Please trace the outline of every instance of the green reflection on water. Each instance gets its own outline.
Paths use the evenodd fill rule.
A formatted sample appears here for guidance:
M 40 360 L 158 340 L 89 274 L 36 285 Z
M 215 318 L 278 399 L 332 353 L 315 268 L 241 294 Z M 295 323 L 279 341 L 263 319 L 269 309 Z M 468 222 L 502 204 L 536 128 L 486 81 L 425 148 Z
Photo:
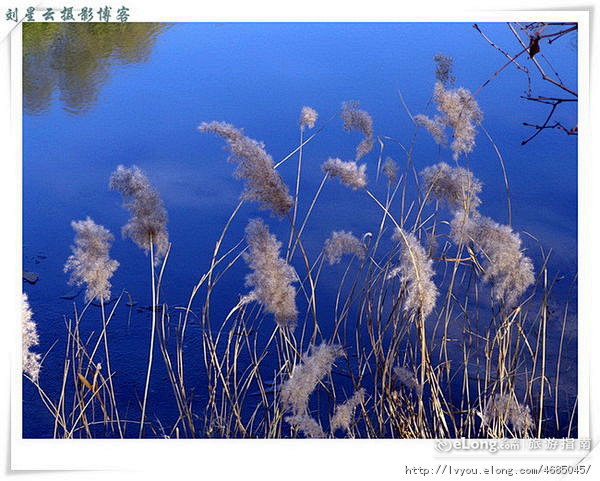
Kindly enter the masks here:
M 112 66 L 143 62 L 147 60 L 158 35 L 167 28 L 170 24 L 152 23 L 39 23 L 23 23 L 23 106 L 25 114 L 33 115 L 43 113 L 51 106 L 57 92 L 59 100 L 65 110 L 73 114 L 79 114 L 91 111 L 97 102 L 100 90 L 109 77 Z

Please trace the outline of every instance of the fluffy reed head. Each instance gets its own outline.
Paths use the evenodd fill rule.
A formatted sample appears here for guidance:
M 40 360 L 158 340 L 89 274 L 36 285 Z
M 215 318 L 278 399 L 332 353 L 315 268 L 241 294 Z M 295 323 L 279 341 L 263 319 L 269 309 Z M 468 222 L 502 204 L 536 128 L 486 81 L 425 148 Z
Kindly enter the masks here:
M 481 202 L 478 196 L 482 188 L 481 182 L 474 176 L 472 172 L 461 167 L 451 167 L 444 162 L 434 165 L 421 170 L 420 175 L 423 181 L 423 189 L 430 196 L 444 204 L 454 211 L 461 209 L 468 212 L 477 208 Z
M 22 317 L 21 321 L 22 333 L 22 371 L 30 377 L 34 382 L 38 382 L 41 366 L 40 362 L 41 358 L 40 354 L 32 352 L 31 348 L 39 344 L 39 339 L 35 322 L 32 319 L 32 312 L 29 305 L 27 296 L 24 292 L 22 295 Z
M 246 181 L 245 189 L 242 195 L 243 199 L 259 202 L 262 208 L 270 210 L 276 216 L 283 217 L 293 205 L 293 200 L 289 193 L 289 189 L 275 169 L 272 157 L 266 152 L 263 143 L 244 136 L 243 131 L 226 122 L 204 122 L 199 127 L 200 132 L 210 132 L 216 134 L 227 142 L 227 146 L 231 153 L 229 160 L 238 164 L 235 176 Z
M 443 118 L 445 122 L 453 131 L 453 139 L 451 147 L 454 153 L 454 159 L 458 158 L 460 154 L 471 152 L 475 146 L 476 126 L 481 123 L 483 116 L 478 104 L 469 90 L 464 88 L 450 89 L 446 89 L 442 83 L 438 81 L 435 85 L 434 92 L 434 100 L 436 101 L 438 110 L 443 114 Z
M 297 429 L 304 434 L 307 438 L 311 438 L 318 439 L 327 438 L 322 428 L 314 418 L 309 415 L 305 414 L 296 414 L 298 415 L 284 417 L 284 420 L 292 426 Z
M 438 53 L 432 58 L 436 64 L 436 72 L 435 70 L 436 79 L 440 82 L 446 87 L 453 84 L 456 79 L 452 73 L 453 71 L 453 58 L 442 53 Z
M 396 378 L 402 385 L 411 390 L 415 390 L 417 394 L 421 395 L 423 391 L 423 387 L 418 380 L 415 374 L 412 370 L 402 366 L 397 366 L 393 368 L 393 372 Z
M 458 244 L 472 242 L 481 253 L 484 259 L 483 265 L 485 272 L 483 277 L 484 281 L 491 283 L 493 295 L 496 300 L 504 300 L 507 305 L 511 306 L 516 304 L 521 296 L 535 281 L 533 265 L 530 259 L 523 254 L 521 247 L 521 240 L 519 234 L 514 232 L 510 226 L 500 224 L 487 217 L 477 214 L 467 215 L 462 211 L 457 211 L 451 223 L 451 237 Z
M 387 157 L 383 165 L 382 170 L 388 181 L 392 184 L 396 183 L 398 179 L 398 173 L 399 169 L 397 164 L 391 157 Z
M 75 245 L 71 246 L 72 254 L 68 258 L 64 267 L 64 273 L 71 271 L 70 284 L 86 285 L 85 297 L 87 302 L 95 299 L 105 301 L 109 299 L 111 286 L 110 279 L 119 265 L 117 261 L 109 258 L 109 249 L 115 237 L 104 227 L 95 223 L 91 218 L 87 216 L 86 220 L 72 221 L 71 225 L 75 233 Z
M 314 128 L 315 123 L 318 117 L 318 114 L 316 110 L 308 106 L 304 106 L 301 110 L 299 121 L 299 123 L 302 128 L 307 127 L 310 129 Z
M 308 409 L 308 402 L 310 394 L 313 392 L 320 380 L 330 373 L 333 364 L 336 359 L 343 355 L 343 351 L 341 346 L 324 343 L 311 349 L 309 354 L 305 354 L 301 363 L 296 365 L 293 369 L 289 379 L 282 385 L 280 394 L 282 403 L 285 410 L 291 410 L 296 414 L 305 414 Z
M 158 193 L 150 183 L 143 171 L 134 165 L 128 169 L 120 164 L 110 177 L 109 187 L 122 195 L 124 199 L 124 207 L 131 211 L 131 219 L 122 229 L 123 235 L 129 237 L 148 254 L 152 243 L 156 264 L 166 254 L 168 247 L 167 214 L 162 201 Z
M 250 251 L 244 254 L 244 258 L 253 271 L 246 278 L 246 285 L 254 288 L 251 293 L 251 297 L 263 304 L 268 313 L 273 314 L 278 325 L 293 327 L 297 318 L 296 297 L 296 290 L 292 284 L 297 280 L 296 272 L 280 255 L 281 244 L 271 232 L 261 219 L 251 219 L 246 228 L 246 236 Z
M 401 229 L 397 229 L 392 239 L 401 243 L 400 263 L 390 274 L 390 276 L 399 275 L 401 282 L 406 283 L 406 297 L 404 301 L 404 310 L 422 315 L 424 319 L 433 311 L 438 294 L 438 290 L 432 279 L 435 273 L 432 266 L 432 261 L 427 254 L 425 250 L 414 235 Z
M 351 232 L 343 231 L 334 231 L 325 243 L 324 254 L 330 265 L 336 264 L 340 262 L 343 255 L 348 254 L 355 254 L 360 260 L 364 260 L 366 253 L 366 248 L 362 241 L 355 236 Z
M 373 121 L 371 116 L 365 111 L 359 108 L 361 104 L 357 101 L 347 101 L 342 104 L 342 115 L 344 130 L 349 131 L 359 131 L 364 135 L 363 139 L 356 148 L 356 156 L 355 160 L 358 160 L 371 151 L 374 145 L 373 132 Z
M 476 126 L 481 123 L 483 115 L 478 105 L 470 91 L 464 88 L 450 89 L 445 86 L 449 83 L 438 80 L 435 84 L 433 98 L 441 115 L 437 115 L 432 119 L 422 114 L 417 115 L 413 118 L 417 124 L 426 128 L 438 144 L 445 145 L 446 141 L 445 129 L 449 127 L 452 131 L 452 142 L 450 146 L 456 160 L 460 155 L 471 152 L 475 146 Z
M 364 402 L 365 394 L 365 390 L 362 388 L 353 393 L 355 394 L 345 402 L 343 404 L 337 405 L 333 416 L 330 422 L 330 430 L 332 434 L 339 429 L 349 432 L 350 431 L 350 427 L 354 419 L 354 415 L 356 408 Z
M 345 162 L 338 158 L 331 158 L 323 163 L 322 170 L 331 177 L 338 177 L 341 183 L 355 190 L 360 188 L 364 188 L 367 184 L 366 169 L 366 165 L 364 164 L 357 166 L 356 162 L 352 161 Z
M 488 399 L 481 414 L 482 422 L 486 425 L 491 427 L 495 424 L 504 425 L 510 425 L 518 436 L 525 436 L 531 431 L 534 425 L 529 406 L 520 404 L 511 394 L 496 394 Z
M 447 139 L 445 131 L 446 125 L 442 117 L 437 115 L 432 119 L 427 116 L 423 114 L 418 114 L 413 117 L 416 124 L 425 128 L 432 136 L 437 144 L 444 146 L 447 144 Z

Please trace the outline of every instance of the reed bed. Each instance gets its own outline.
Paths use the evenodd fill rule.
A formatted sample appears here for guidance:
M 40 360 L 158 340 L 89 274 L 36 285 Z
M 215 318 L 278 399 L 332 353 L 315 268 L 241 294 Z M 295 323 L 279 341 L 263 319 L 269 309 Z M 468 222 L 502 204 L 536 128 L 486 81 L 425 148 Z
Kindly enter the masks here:
M 354 159 L 322 159 L 322 180 L 313 192 L 299 191 L 304 168 L 319 168 L 302 162 L 303 152 L 336 117 L 321 122 L 315 109 L 305 106 L 300 113 L 298 146 L 277 163 L 261 143 L 246 136 L 243 130 L 225 122 L 205 122 L 198 128 L 203 135 L 214 134 L 223 139 L 245 189 L 215 243 L 208 270 L 200 275 L 184 306 L 171 306 L 161 293 L 171 246 L 167 229 L 167 212 L 158 193 L 140 168 L 118 166 L 110 180 L 110 188 L 120 193 L 132 217 L 123 230 L 148 256 L 151 325 L 144 384 L 135 409 L 121 409 L 117 374 L 128 367 L 111 365 L 109 332 L 128 295 L 124 291 L 109 308 L 111 274 L 121 266 L 108 255 L 113 235 L 90 219 L 72 223 L 76 233 L 73 255 L 65 263 L 73 282 L 86 288 L 86 303 L 65 319 L 66 341 L 62 373 L 45 372 L 42 357 L 34 352 L 38 340 L 33 316 L 24 298 L 24 376 L 38 389 L 42 405 L 48 410 L 55 438 L 129 437 L 305 438 L 483 438 L 567 436 L 576 435 L 576 404 L 561 402 L 559 385 L 569 305 L 562 306 L 558 316 L 562 324 L 557 356 L 549 356 L 548 328 L 558 318 L 552 301 L 556 278 L 548 272 L 548 254 L 524 252 L 520 234 L 484 215 L 479 195 L 483 188 L 468 160 L 478 140 L 492 142 L 504 175 L 510 223 L 510 190 L 503 157 L 488 132 L 479 140 L 483 114 L 470 90 L 454 87 L 450 58 L 437 55 L 437 80 L 431 97 L 438 111 L 433 117 L 408 113 L 414 126 L 407 142 L 378 133 L 374 120 L 354 101 L 345 102 L 339 114 L 345 130 L 362 133 Z M 333 181 L 348 186 L 347 195 L 376 207 L 380 215 L 373 219 L 370 232 L 333 231 L 316 256 L 305 247 L 307 226 L 319 205 L 320 195 Z M 147 410 L 150 386 L 161 382 L 154 373 L 159 362 L 171 388 L 176 420 L 168 423 Z M 418 172 L 412 160 L 417 139 L 430 135 L 440 146 L 440 161 Z M 236 296 L 221 289 L 222 277 L 245 264 L 247 289 Z M 201 342 L 196 353 L 185 352 L 191 323 L 200 323 Z M 264 218 L 240 219 L 241 206 L 247 202 L 257 203 L 265 213 Z M 47 377 L 60 376 L 61 390 L 55 399 L 42 388 Z M 278 167 L 296 163 L 290 190 Z M 289 233 L 280 240 L 270 231 L 269 223 L 284 223 Z M 246 226 L 244 238 L 234 239 L 230 232 L 234 222 Z M 200 373 L 205 385 L 189 386 L 190 372 Z M 383 153 L 398 147 L 404 158 L 397 162 Z M 81 328 L 83 318 L 98 327 L 84 335 Z M 227 316 L 215 315 L 215 304 L 230 306 Z M 100 305 L 100 317 L 89 310 L 92 302 Z M 334 299 L 333 308 L 320 300 L 326 295 Z M 334 283 L 336 293 L 323 294 Z

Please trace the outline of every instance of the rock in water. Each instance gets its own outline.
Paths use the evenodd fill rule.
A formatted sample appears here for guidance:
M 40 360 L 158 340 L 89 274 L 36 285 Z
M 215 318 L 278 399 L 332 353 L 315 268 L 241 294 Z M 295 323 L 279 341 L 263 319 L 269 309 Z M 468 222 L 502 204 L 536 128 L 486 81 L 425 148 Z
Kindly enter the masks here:
M 27 271 L 23 271 L 22 275 L 24 280 L 31 284 L 35 284 L 39 279 L 39 275 L 36 273 Z
M 83 288 L 74 288 L 72 289 L 66 293 L 60 296 L 61 299 L 65 299 L 70 300 L 74 299 L 81 293 L 82 289 Z

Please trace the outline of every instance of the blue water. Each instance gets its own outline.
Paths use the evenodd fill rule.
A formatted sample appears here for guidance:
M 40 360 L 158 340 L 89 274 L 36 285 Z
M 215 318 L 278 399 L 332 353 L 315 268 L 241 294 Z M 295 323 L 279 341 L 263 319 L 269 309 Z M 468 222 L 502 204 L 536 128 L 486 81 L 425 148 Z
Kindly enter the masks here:
M 58 390 L 61 374 L 64 349 L 65 316 L 72 318 L 73 301 L 60 299 L 70 288 L 62 269 L 74 236 L 69 222 L 89 216 L 115 234 L 116 240 L 110 254 L 122 264 L 113 278 L 113 293 L 126 289 L 141 306 L 149 305 L 148 258 L 128 239 L 121 239 L 120 229 L 129 219 L 118 194 L 108 190 L 108 178 L 118 164 L 141 166 L 162 196 L 169 215 L 168 231 L 173 244 L 164 281 L 163 299 L 172 306 L 185 305 L 194 284 L 207 269 L 215 241 L 238 199 L 243 184 L 231 176 L 234 166 L 227 162 L 222 141 L 196 131 L 201 121 L 224 120 L 244 129 L 248 136 L 263 141 L 276 162 L 298 146 L 299 134 L 297 120 L 301 106 L 308 105 L 319 111 L 321 124 L 338 112 L 342 101 L 356 99 L 373 116 L 376 135 L 386 135 L 409 144 L 414 128 L 399 98 L 400 91 L 412 113 L 434 113 L 429 103 L 435 79 L 433 57 L 438 51 L 453 57 L 457 84 L 475 91 L 506 59 L 482 39 L 469 23 L 209 24 L 174 24 L 156 34 L 147 57 L 139 62 L 108 64 L 106 75 L 96 87 L 97 95 L 82 112 L 66 107 L 56 87 L 47 108 L 23 116 L 23 221 L 24 269 L 41 274 L 35 286 L 24 283 L 40 332 L 40 353 L 54 346 L 45 361 L 41 382 L 50 394 Z M 523 73 L 510 66 L 477 95 L 484 116 L 484 124 L 503 155 L 509 179 L 514 230 L 539 238 L 539 244 L 523 233 L 523 242 L 538 269 L 541 263 L 540 247 L 552 253 L 549 270 L 566 278 L 557 286 L 555 303 L 576 299 L 576 292 L 569 289 L 577 271 L 577 138 L 549 130 L 522 147 L 519 143 L 532 133 L 522 122 L 543 122 L 548 107 L 521 99 L 528 82 Z M 149 312 L 121 306 L 110 333 L 113 368 L 119 371 L 115 380 L 134 419 L 140 418 L 134 394 L 142 391 L 149 330 Z M 306 249 L 315 256 L 332 230 L 376 231 L 380 218 L 379 210 L 364 194 L 354 193 L 334 182 L 328 182 L 306 231 Z M 301 208 L 305 210 L 322 177 L 320 164 L 330 156 L 352 160 L 359 134 L 344 132 L 337 117 L 304 150 Z M 481 212 L 501 222 L 507 223 L 506 195 L 500 165 L 491 143 L 480 132 L 475 150 L 469 157 L 469 166 L 484 184 Z M 24 437 L 51 437 L 53 424 L 33 388 L 25 384 Z M 576 86 L 577 59 L 573 35 L 553 44 L 548 56 L 566 84 Z M 244 294 L 245 263 L 238 263 L 224 279 L 214 307 L 216 314 L 228 312 L 239 294 Z M 225 243 L 230 247 L 242 237 L 247 218 L 263 216 L 280 239 L 287 239 L 287 228 L 251 203 L 244 206 Z M 421 129 L 413 158 L 417 171 L 442 159 L 450 163 L 451 153 L 442 149 Z M 158 360 L 148 411 L 154 414 L 173 401 Z M 514 53 L 520 49 L 505 24 L 480 24 L 488 36 Z M 202 385 L 200 344 L 192 332 L 188 348 L 192 384 Z M 560 106 L 556 118 L 568 127 L 577 124 L 575 103 Z M 374 182 L 378 147 L 364 159 L 370 179 Z M 389 142 L 383 151 L 401 164 L 406 160 L 401 149 Z M 99 329 L 99 308 L 90 308 L 85 329 Z M 287 162 L 280 171 L 290 186 L 295 173 L 295 163 Z M 569 341 L 576 347 L 576 315 L 572 315 L 568 327 Z M 558 92 L 536 82 L 541 93 L 549 96 Z M 573 364 L 577 352 L 574 347 L 569 353 Z M 201 406 L 203 394 L 199 388 L 197 406 Z M 74 300 L 82 307 L 83 295 Z M 382 186 L 373 189 L 384 196 Z M 532 69 L 531 60 L 522 59 Z

